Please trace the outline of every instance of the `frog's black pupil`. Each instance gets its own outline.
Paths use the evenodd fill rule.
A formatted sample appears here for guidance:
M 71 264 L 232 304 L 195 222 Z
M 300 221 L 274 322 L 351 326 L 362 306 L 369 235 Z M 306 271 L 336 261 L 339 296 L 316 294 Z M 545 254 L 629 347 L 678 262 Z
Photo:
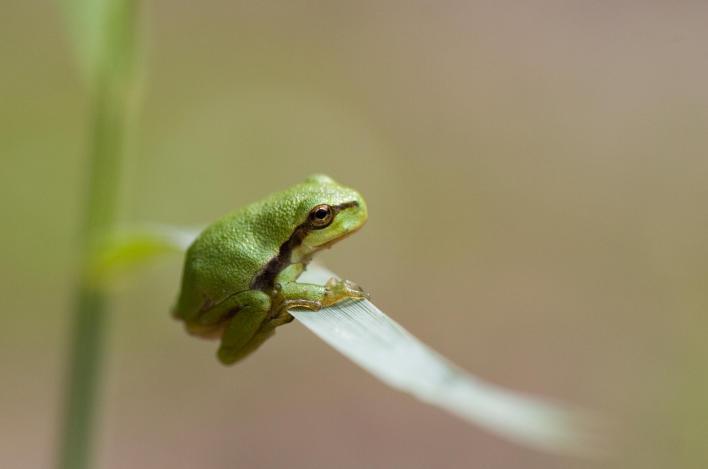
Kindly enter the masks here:
M 320 219 L 321 220 L 326 218 L 328 214 L 328 211 L 324 209 L 320 208 L 322 209 L 318 209 L 315 214 L 316 218 Z

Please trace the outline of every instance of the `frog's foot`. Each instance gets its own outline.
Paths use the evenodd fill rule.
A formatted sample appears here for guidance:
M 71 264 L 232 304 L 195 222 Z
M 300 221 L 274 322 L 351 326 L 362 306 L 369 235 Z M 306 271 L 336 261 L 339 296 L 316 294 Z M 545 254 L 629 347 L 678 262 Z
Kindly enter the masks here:
M 351 281 L 338 279 L 333 277 L 329 279 L 325 286 L 325 294 L 322 303 L 323 308 L 337 303 L 349 298 L 357 300 L 360 299 L 369 299 L 369 295 L 358 285 Z
M 284 305 L 284 307 L 281 307 L 278 315 L 270 320 L 268 323 L 268 327 L 274 328 L 292 322 L 294 318 L 287 310 L 287 306 Z

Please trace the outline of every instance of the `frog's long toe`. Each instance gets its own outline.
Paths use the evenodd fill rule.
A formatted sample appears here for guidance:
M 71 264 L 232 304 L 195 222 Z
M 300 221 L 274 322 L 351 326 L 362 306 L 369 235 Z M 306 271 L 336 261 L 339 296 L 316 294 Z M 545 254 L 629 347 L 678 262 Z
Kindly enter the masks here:
M 369 295 L 356 283 L 346 280 L 342 280 L 335 278 L 331 278 L 326 284 L 325 286 L 338 301 L 348 298 L 357 299 L 368 299 Z
M 349 296 L 353 298 L 369 299 L 370 297 L 369 295 L 362 287 L 355 283 L 347 280 L 345 280 L 344 285 Z

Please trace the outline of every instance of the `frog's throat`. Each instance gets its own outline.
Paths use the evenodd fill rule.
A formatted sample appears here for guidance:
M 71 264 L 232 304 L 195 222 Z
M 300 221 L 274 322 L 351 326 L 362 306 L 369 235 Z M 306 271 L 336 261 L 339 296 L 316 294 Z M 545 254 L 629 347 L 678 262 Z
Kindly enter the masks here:
M 297 226 L 291 235 L 285 242 L 281 244 L 277 255 L 270 259 L 263 269 L 254 278 L 251 283 L 250 288 L 264 291 L 270 290 L 274 287 L 275 279 L 281 271 L 293 263 L 292 257 L 296 250 L 302 246 L 307 234 L 315 229 L 310 224 L 308 220 Z M 305 262 L 317 251 L 330 246 L 335 242 L 347 236 L 345 235 L 329 242 L 324 245 L 315 247 L 310 251 L 301 254 Z M 359 206 L 359 202 L 351 201 L 333 207 L 336 212 L 349 208 Z

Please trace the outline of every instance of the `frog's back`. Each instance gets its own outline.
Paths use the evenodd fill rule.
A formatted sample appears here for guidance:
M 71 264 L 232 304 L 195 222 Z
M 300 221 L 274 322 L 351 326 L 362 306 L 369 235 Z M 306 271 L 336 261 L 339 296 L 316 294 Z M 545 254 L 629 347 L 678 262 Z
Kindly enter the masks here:
M 182 278 L 182 285 L 178 301 L 174 311 L 175 316 L 184 319 L 194 319 L 199 313 L 222 301 L 233 294 L 250 289 L 251 283 L 268 261 L 277 255 L 281 244 L 287 240 L 290 234 L 289 230 L 271 222 L 273 216 L 281 216 L 289 211 L 267 199 L 226 216 L 205 229 L 187 251 Z

